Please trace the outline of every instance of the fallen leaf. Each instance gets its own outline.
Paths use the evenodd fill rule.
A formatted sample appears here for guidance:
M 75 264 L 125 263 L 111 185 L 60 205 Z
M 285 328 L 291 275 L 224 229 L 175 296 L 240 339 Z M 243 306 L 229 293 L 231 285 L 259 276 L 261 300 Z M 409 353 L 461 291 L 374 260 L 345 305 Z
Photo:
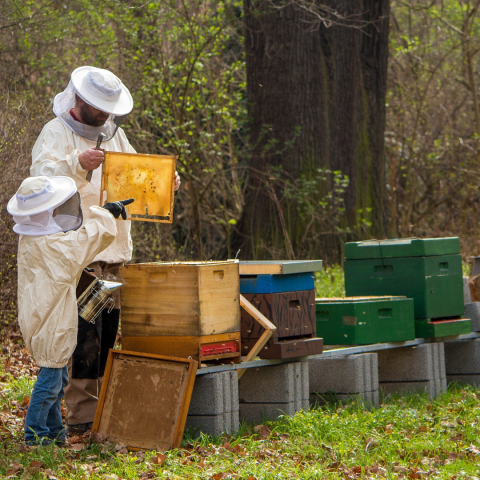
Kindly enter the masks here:
M 476 445 L 470 444 L 468 448 L 467 447 L 467 451 L 477 455 L 480 455 L 480 449 L 475 446 Z
M 212 474 L 211 480 L 220 480 L 227 477 L 228 475 L 225 473 L 218 473 L 213 475 Z
M 421 433 L 426 433 L 428 430 L 427 426 L 423 425 L 419 427 L 418 432 Z
M 233 449 L 230 444 L 231 443 L 225 442 L 223 446 L 226 450 L 233 453 L 234 450 Z
M 69 448 L 70 451 L 78 452 L 83 450 L 88 446 L 84 443 L 78 443 L 71 445 Z
M 167 455 L 166 455 L 159 453 L 157 455 L 151 458 L 151 462 L 160 466 L 163 466 L 167 458 Z
M 269 428 L 266 426 L 262 425 L 258 425 L 254 427 L 254 431 L 260 435 L 260 438 L 265 439 L 269 438 L 271 432 Z
M 82 436 L 74 435 L 74 436 L 67 438 L 67 443 L 70 444 L 82 443 L 84 439 L 83 438 Z
M 100 443 L 104 443 L 105 439 L 106 439 L 105 435 L 103 435 L 99 433 L 94 433 L 90 438 L 91 442 L 94 443 L 98 444 Z
M 32 470 L 37 473 L 40 472 L 41 468 L 44 466 L 43 462 L 39 460 L 33 460 L 29 465 L 28 469 Z
M 454 460 L 458 458 L 459 454 L 455 452 L 450 452 L 449 451 L 447 459 L 448 458 L 450 460 Z
M 403 466 L 394 466 L 393 470 L 398 473 L 403 473 L 407 472 L 407 468 Z
M 290 436 L 287 434 L 282 434 L 280 435 L 279 436 L 280 440 L 284 441 L 289 440 Z

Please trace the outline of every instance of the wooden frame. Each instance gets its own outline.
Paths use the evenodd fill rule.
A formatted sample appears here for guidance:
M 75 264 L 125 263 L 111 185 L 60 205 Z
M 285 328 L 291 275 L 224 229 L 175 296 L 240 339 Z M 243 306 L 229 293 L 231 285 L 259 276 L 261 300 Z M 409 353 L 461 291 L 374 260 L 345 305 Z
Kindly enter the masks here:
M 201 362 L 222 359 L 230 359 L 225 362 L 240 363 L 241 357 L 241 336 L 240 331 L 220 334 L 200 336 L 122 336 L 122 348 L 129 351 L 166 355 L 173 355 L 184 358 L 192 358 Z M 232 353 L 218 354 L 204 357 L 200 355 L 202 345 L 228 342 L 235 341 L 238 346 L 238 350 Z
M 246 362 L 253 360 L 261 350 L 276 330 L 276 326 L 271 322 L 257 309 L 240 294 L 240 303 L 241 307 L 245 309 L 265 330 L 255 345 L 250 351 L 247 355 L 244 360 Z M 246 369 L 237 369 L 238 379 L 243 375 Z
M 151 449 L 164 450 L 180 447 L 183 435 L 196 374 L 198 364 L 196 360 L 110 349 L 105 372 L 93 425 L 93 432 L 102 434 L 108 439 L 125 444 L 132 449 Z M 143 421 L 148 413 L 147 404 L 159 411 L 151 415 L 152 420 L 151 425 L 156 428 L 155 433 L 159 436 L 163 434 L 166 438 L 148 438 L 148 432 L 142 431 L 140 435 L 136 430 L 131 435 L 115 433 L 109 434 L 108 430 L 111 425 L 118 428 L 123 428 L 123 424 L 114 418 L 115 411 L 121 415 L 122 409 L 132 407 L 130 421 L 134 427 L 140 426 L 141 422 L 135 423 L 136 418 Z M 164 369 L 159 373 L 166 372 L 170 378 L 177 382 L 171 389 L 179 388 L 174 397 L 165 387 L 166 382 L 160 384 L 162 375 L 151 376 L 145 375 L 145 381 L 141 388 L 137 387 L 143 379 L 139 371 L 144 372 L 156 367 L 155 360 L 159 360 L 158 367 Z M 149 382 L 162 388 L 166 399 L 154 389 L 149 389 Z M 130 366 L 136 378 L 130 379 L 124 374 Z M 122 402 L 113 401 L 123 393 Z M 158 427 L 158 421 L 165 421 L 165 426 Z M 178 397 L 180 404 L 174 404 L 173 400 Z M 149 403 L 149 395 L 153 396 L 152 403 Z M 122 380 L 129 385 L 122 385 Z M 136 405 L 131 405 L 133 396 L 133 400 Z M 144 408 L 140 408 L 143 401 Z M 171 404 L 166 406 L 167 401 Z
M 173 209 L 176 161 L 176 157 L 172 155 L 152 155 L 105 151 L 105 160 L 103 164 L 100 195 L 100 206 L 107 202 L 133 198 L 137 201 L 126 208 L 128 220 L 164 223 L 173 223 Z M 106 192 L 113 190 L 117 193 L 110 196 Z M 158 166 L 151 165 L 153 160 L 158 160 Z M 165 161 L 168 167 L 165 169 Z M 161 197 L 162 203 L 158 202 Z M 113 186 L 109 186 L 111 181 Z

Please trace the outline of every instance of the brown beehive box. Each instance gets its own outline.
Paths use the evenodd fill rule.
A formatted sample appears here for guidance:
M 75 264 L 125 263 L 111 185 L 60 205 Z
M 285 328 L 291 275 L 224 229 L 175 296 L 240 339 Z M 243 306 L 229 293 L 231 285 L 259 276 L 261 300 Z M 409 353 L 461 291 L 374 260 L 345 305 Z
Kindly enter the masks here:
M 168 355 L 189 356 L 200 360 L 202 345 L 209 343 L 236 342 L 235 352 L 230 354 L 220 353 L 217 358 L 240 356 L 240 317 L 238 261 L 224 261 L 222 262 L 186 262 L 164 263 L 130 264 L 122 268 L 120 273 L 123 285 L 121 297 L 122 309 L 122 335 L 123 347 L 134 350 Z

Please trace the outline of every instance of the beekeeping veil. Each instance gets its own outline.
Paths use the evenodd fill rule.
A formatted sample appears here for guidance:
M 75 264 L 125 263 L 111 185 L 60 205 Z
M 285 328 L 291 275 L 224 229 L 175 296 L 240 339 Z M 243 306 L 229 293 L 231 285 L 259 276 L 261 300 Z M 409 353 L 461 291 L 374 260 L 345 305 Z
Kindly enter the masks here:
M 109 71 L 89 66 L 84 66 L 76 69 L 72 72 L 70 81 L 65 91 L 55 96 L 53 104 L 53 111 L 66 127 L 81 136 L 93 141 L 97 140 L 99 133 L 104 133 L 106 136 L 105 141 L 110 140 L 115 134 L 120 124 L 133 107 L 133 100 L 129 91 L 117 76 Z M 75 105 L 75 98 L 76 94 L 88 104 L 110 115 L 104 125 L 97 127 L 84 124 L 75 120 L 69 112 Z
M 29 177 L 23 181 L 17 192 L 8 202 L 7 211 L 12 215 L 15 222 L 13 229 L 16 233 L 31 236 L 48 235 L 60 232 L 65 232 L 78 229 L 81 225 L 83 220 L 80 198 L 74 180 L 68 177 L 60 176 L 50 177 L 41 176 L 37 177 Z

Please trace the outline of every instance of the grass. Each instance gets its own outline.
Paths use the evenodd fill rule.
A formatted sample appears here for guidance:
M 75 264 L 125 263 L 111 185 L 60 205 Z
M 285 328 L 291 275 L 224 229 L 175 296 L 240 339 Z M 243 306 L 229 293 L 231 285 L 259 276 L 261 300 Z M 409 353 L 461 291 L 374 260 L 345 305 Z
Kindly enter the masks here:
M 330 267 L 326 267 L 321 271 L 315 273 L 315 281 L 316 297 L 341 297 L 345 296 L 344 273 L 342 269 L 339 265 L 334 265 Z
M 234 478 L 263 480 L 288 478 L 311 479 L 384 478 L 474 479 L 480 478 L 480 444 L 478 440 L 480 424 L 480 398 L 476 388 L 451 386 L 448 392 L 432 401 L 423 395 L 385 398 L 379 408 L 369 410 L 354 402 L 344 404 L 332 402 L 323 407 L 313 408 L 309 412 L 302 411 L 291 417 L 285 416 L 274 422 L 264 422 L 263 426 L 244 425 L 236 435 L 215 438 L 204 435 L 197 439 L 186 434 L 181 449 L 167 452 L 147 452 L 127 453 L 118 446 L 91 445 L 78 451 L 66 448 L 46 447 L 25 448 L 22 443 L 24 409 L 20 404 L 32 382 L 24 377 L 17 380 L 10 376 L 3 385 L 0 403 L 1 412 L 0 478 L 65 479 L 140 479 L 144 478 L 173 479 L 177 478 L 206 479 Z
M 49 479 L 53 480 L 90 479 L 124 480 L 143 479 L 229 479 L 262 480 L 295 478 L 302 479 L 417 479 L 480 479 L 480 394 L 475 387 L 451 385 L 446 393 L 431 401 L 424 395 L 383 398 L 378 409 L 369 409 L 353 402 L 343 404 L 331 400 L 325 406 L 299 412 L 293 417 L 284 416 L 273 422 L 264 421 L 262 425 L 243 424 L 235 435 L 218 437 L 203 435 L 198 438 L 187 430 L 180 449 L 166 452 L 128 452 L 120 445 L 90 444 L 87 437 L 84 444 L 72 444 L 69 448 L 43 447 L 26 448 L 23 444 L 23 422 L 33 382 L 34 370 L 21 345 L 10 342 L 8 356 L 9 373 L 0 370 L 0 478 Z M 336 265 L 316 274 L 316 296 L 328 297 L 344 295 L 343 271 Z

